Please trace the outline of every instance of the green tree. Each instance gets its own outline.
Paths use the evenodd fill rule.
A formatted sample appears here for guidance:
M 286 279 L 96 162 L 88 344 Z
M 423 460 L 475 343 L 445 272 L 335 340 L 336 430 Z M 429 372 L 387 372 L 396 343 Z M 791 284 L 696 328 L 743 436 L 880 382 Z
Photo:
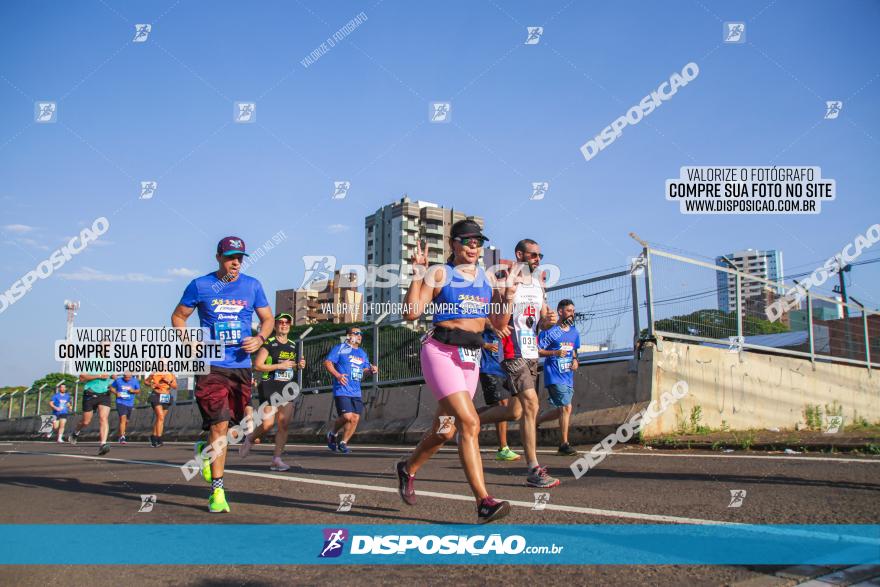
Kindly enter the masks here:
M 655 321 L 655 330 L 718 339 L 725 339 L 736 334 L 736 314 L 715 309 L 701 309 L 689 314 L 670 317 Z M 772 322 L 753 316 L 743 316 L 743 336 L 789 332 L 789 327 L 780 322 Z M 642 329 L 641 337 L 647 336 L 647 329 Z

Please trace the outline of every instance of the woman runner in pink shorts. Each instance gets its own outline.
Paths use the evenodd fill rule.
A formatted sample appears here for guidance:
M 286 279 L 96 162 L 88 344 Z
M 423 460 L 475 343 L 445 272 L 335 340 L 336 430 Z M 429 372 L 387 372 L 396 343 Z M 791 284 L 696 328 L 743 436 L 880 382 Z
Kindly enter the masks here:
M 432 429 L 421 441 L 409 458 L 396 464 L 400 497 L 409 505 L 415 505 L 414 478 L 419 469 L 459 430 L 459 457 L 469 484 L 477 502 L 478 522 L 483 523 L 500 519 L 510 512 L 509 502 L 493 500 L 486 489 L 478 440 L 480 420 L 473 402 L 478 381 L 483 332 L 488 319 L 503 333 L 507 326 L 494 323 L 495 314 L 489 315 L 492 289 L 482 268 L 477 265 L 483 243 L 487 240 L 478 224 L 471 220 L 462 220 L 452 225 L 450 242 L 453 252 L 446 264 L 432 267 L 425 272 L 414 275 L 405 299 L 407 305 L 406 320 L 417 320 L 430 302 L 434 305 L 433 329 L 422 338 L 421 365 L 426 382 L 438 402 Z M 419 241 L 412 265 L 427 267 L 427 258 Z

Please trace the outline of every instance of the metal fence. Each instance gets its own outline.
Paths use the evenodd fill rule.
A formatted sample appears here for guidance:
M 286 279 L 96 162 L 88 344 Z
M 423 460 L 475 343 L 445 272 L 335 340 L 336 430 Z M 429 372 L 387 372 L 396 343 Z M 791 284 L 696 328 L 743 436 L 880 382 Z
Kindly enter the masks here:
M 721 345 L 737 352 L 748 350 L 808 358 L 811 362 L 830 361 L 864 366 L 869 369 L 880 366 L 880 314 L 857 303 L 829 297 L 808 289 L 805 294 L 803 307 L 792 308 L 771 321 L 766 308 L 783 297 L 795 284 L 772 281 L 750 272 L 697 260 L 646 246 L 641 254 L 645 260 L 644 274 L 648 330 L 642 333 L 643 338 L 659 337 L 706 344 Z M 816 308 L 821 308 L 825 314 L 838 314 L 819 319 Z
M 750 351 L 775 353 L 820 361 L 834 361 L 874 368 L 880 365 L 880 313 L 808 290 L 805 309 L 788 312 L 775 322 L 767 320 L 766 305 L 786 292 L 788 287 L 753 274 L 660 250 L 644 244 L 643 251 L 631 268 L 546 288 L 546 301 L 553 310 L 561 299 L 571 299 L 576 307 L 575 322 L 582 344 L 579 356 L 582 363 L 630 358 L 640 341 L 665 338 Z M 424 381 L 420 365 L 420 338 L 427 329 L 426 323 L 401 321 L 380 322 L 362 327 L 362 347 L 381 372 L 362 382 L 363 386 L 389 386 Z M 332 348 L 346 338 L 343 324 L 339 331 L 301 338 L 297 343 L 300 355 L 306 359 L 306 369 L 298 372 L 298 382 L 305 392 L 318 392 L 332 389 L 332 378 L 322 364 Z M 0 396 L 0 419 L 50 413 L 49 401 L 54 391 L 44 387 Z M 827 308 L 841 308 L 849 317 L 822 319 L 813 311 L 818 299 Z M 193 389 L 178 389 L 177 403 L 192 400 Z M 80 408 L 81 385 L 77 383 L 73 391 L 74 413 Z M 139 393 L 135 405 L 147 404 L 149 393 Z

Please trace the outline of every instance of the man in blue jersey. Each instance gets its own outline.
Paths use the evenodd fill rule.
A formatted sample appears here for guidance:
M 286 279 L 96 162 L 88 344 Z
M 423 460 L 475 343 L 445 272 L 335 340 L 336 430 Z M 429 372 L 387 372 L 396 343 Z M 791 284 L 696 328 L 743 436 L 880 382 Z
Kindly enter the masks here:
M 536 420 L 537 425 L 558 418 L 561 441 L 557 453 L 559 455 L 571 456 L 579 453 L 569 444 L 568 436 L 574 388 L 574 371 L 578 368 L 577 353 L 580 343 L 579 333 L 573 325 L 575 310 L 574 302 L 569 299 L 563 299 L 558 304 L 557 311 L 560 321 L 553 327 L 540 333 L 538 337 L 539 354 L 544 357 L 544 378 L 549 397 L 549 401 L 553 408 L 540 415 Z
M 60 382 L 56 388 L 56 393 L 50 398 L 50 406 L 53 411 L 54 418 L 52 431 L 47 434 L 47 438 L 51 438 L 53 432 L 57 430 L 57 443 L 63 443 L 63 434 L 67 418 L 72 407 L 71 397 L 66 390 L 66 385 Z
M 334 401 L 338 416 L 331 431 L 327 435 L 327 444 L 330 450 L 345 454 L 350 452 L 347 444 L 354 433 L 364 409 L 361 393 L 361 381 L 364 374 L 378 374 L 378 367 L 370 364 L 368 356 L 360 347 L 362 339 L 361 327 L 349 327 L 346 332 L 347 340 L 333 347 L 324 362 L 324 366 L 334 379 L 333 386 Z M 342 429 L 342 440 L 339 439 L 338 434 Z
M 128 420 L 131 416 L 134 406 L 135 394 L 139 393 L 140 386 L 139 381 L 131 372 L 126 372 L 121 376 L 114 380 L 110 387 L 110 391 L 116 396 L 116 405 L 119 418 L 119 435 L 118 442 L 121 444 L 126 444 L 126 433 Z
M 511 389 L 507 375 L 500 365 L 499 350 L 500 339 L 490 327 L 483 332 L 483 343 L 480 364 L 480 370 L 479 379 L 486 407 L 481 409 L 484 410 L 496 405 L 507 406 L 509 399 L 504 396 L 504 389 L 509 396 Z M 499 449 L 496 454 L 496 461 L 516 461 L 522 457 L 510 449 L 507 443 L 507 421 L 500 421 L 495 423 Z
M 225 344 L 225 355 L 223 360 L 211 363 L 210 373 L 196 377 L 195 398 L 203 419 L 203 430 L 210 430 L 209 439 L 214 455 L 209 459 L 206 449 L 208 443 L 201 441 L 196 444 L 196 456 L 202 460 L 202 476 L 213 485 L 209 504 L 209 513 L 230 512 L 225 496 L 223 481 L 226 452 L 226 437 L 230 421 L 237 424 L 245 415 L 245 408 L 250 402 L 252 377 L 250 353 L 257 351 L 265 342 L 273 328 L 272 312 L 261 284 L 257 279 L 240 273 L 242 258 L 247 255 L 244 240 L 231 236 L 222 239 L 217 246 L 216 258 L 219 270 L 192 280 L 185 290 L 171 317 L 172 326 L 179 329 L 185 328 L 187 319 L 197 307 L 201 327 L 210 330 L 212 339 Z M 261 324 L 257 335 L 251 337 L 251 321 L 255 312 Z

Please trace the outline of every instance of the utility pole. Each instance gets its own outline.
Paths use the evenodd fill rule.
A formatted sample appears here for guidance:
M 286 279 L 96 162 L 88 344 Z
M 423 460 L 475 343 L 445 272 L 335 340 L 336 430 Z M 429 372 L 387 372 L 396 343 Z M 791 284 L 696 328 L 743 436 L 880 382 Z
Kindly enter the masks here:
M 74 318 L 76 315 L 76 311 L 80 308 L 80 303 L 77 301 L 64 300 L 64 307 L 67 313 L 66 336 L 66 342 L 71 343 L 72 339 L 74 324 Z M 67 374 L 69 368 L 72 374 L 72 365 L 70 360 L 62 361 L 62 374 Z

